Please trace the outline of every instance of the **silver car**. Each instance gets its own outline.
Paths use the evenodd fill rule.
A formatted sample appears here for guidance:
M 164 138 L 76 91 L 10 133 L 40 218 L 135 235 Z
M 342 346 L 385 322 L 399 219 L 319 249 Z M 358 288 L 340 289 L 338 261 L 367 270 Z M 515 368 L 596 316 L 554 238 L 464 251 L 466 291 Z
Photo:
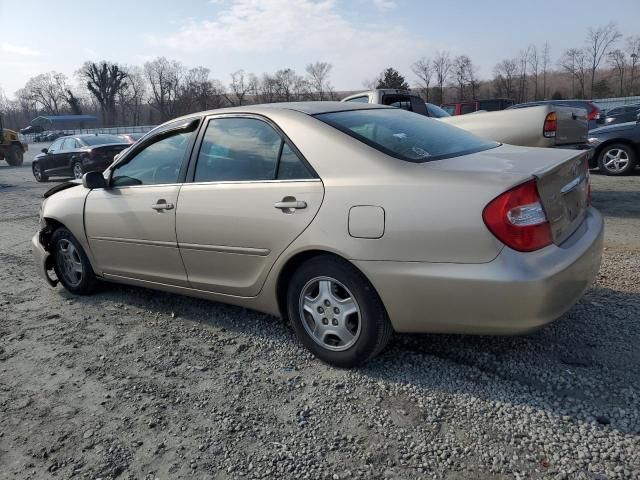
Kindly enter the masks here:
M 234 304 L 289 318 L 302 342 L 320 359 L 345 368 L 368 360 L 383 349 L 393 331 L 501 334 L 525 333 L 557 319 L 577 302 L 599 269 L 604 221 L 591 204 L 586 152 L 516 147 L 485 140 L 442 122 L 391 107 L 333 102 L 311 102 L 239 107 L 195 114 L 161 125 L 131 147 L 103 174 L 86 173 L 81 184 L 58 185 L 48 193 L 42 207 L 40 231 L 33 237 L 33 251 L 40 273 L 53 286 L 59 281 L 72 293 L 90 294 L 98 279 L 141 286 Z

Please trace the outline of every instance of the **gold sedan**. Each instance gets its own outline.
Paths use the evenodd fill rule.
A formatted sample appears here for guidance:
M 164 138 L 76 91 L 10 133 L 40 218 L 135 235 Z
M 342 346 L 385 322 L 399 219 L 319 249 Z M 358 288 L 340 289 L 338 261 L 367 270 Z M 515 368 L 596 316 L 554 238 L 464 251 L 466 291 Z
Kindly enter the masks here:
M 307 102 L 231 108 L 190 115 L 161 125 L 132 146 L 103 173 L 86 173 L 81 183 L 61 184 L 48 191 L 41 210 L 41 230 L 33 237 L 33 251 L 40 273 L 53 286 L 58 282 L 75 294 L 90 294 L 98 280 L 125 283 L 234 304 L 289 318 L 301 340 L 319 359 L 346 368 L 370 359 L 384 348 L 393 331 L 498 334 L 524 333 L 553 321 L 574 305 L 593 280 L 601 261 L 603 218 L 591 207 L 587 152 L 516 147 L 488 141 L 438 121 L 390 107 L 332 102 Z

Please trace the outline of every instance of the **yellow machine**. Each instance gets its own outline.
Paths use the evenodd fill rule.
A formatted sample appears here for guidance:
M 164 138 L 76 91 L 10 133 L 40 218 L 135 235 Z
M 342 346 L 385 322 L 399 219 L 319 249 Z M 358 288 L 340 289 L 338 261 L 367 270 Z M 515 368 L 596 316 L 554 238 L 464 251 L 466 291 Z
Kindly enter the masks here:
M 28 149 L 27 144 L 21 142 L 16 131 L 3 128 L 2 117 L 0 114 L 0 160 L 5 160 L 10 166 L 22 166 L 24 154 Z

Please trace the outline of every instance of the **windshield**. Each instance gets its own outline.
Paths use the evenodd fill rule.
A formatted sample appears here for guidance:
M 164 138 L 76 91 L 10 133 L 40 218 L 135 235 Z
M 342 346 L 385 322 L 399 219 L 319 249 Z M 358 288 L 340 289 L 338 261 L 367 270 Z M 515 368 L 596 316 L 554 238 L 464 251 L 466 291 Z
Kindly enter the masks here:
M 82 143 L 88 146 L 94 146 L 107 144 L 111 144 L 115 143 L 120 144 L 126 143 L 122 137 L 114 135 L 97 135 L 93 136 L 79 137 Z
M 314 117 L 384 153 L 403 160 L 419 163 L 464 155 L 497 147 L 498 143 L 477 137 L 470 133 L 437 120 L 398 109 L 368 109 L 319 114 Z

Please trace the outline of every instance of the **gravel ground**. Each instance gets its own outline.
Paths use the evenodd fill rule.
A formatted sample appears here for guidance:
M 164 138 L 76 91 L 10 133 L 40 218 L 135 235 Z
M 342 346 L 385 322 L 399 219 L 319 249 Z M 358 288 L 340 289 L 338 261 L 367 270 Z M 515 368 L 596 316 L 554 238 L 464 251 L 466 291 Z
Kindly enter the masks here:
M 235 307 L 137 288 L 106 284 L 92 297 L 73 297 L 61 288 L 51 289 L 35 275 L 28 243 L 36 227 L 40 196 L 49 186 L 34 182 L 28 163 L 20 169 L 0 165 L 0 455 L 0 478 L 120 478 L 124 479 L 209 478 L 221 479 L 246 478 L 394 478 L 497 479 L 520 478 L 583 479 L 640 479 L 640 174 L 622 179 L 593 175 L 594 202 L 607 216 L 606 252 L 597 281 L 578 305 L 557 322 L 532 335 L 516 337 L 486 337 L 434 335 L 396 336 L 383 354 L 365 367 L 348 372 L 323 365 L 298 345 L 291 329 L 275 318 Z

